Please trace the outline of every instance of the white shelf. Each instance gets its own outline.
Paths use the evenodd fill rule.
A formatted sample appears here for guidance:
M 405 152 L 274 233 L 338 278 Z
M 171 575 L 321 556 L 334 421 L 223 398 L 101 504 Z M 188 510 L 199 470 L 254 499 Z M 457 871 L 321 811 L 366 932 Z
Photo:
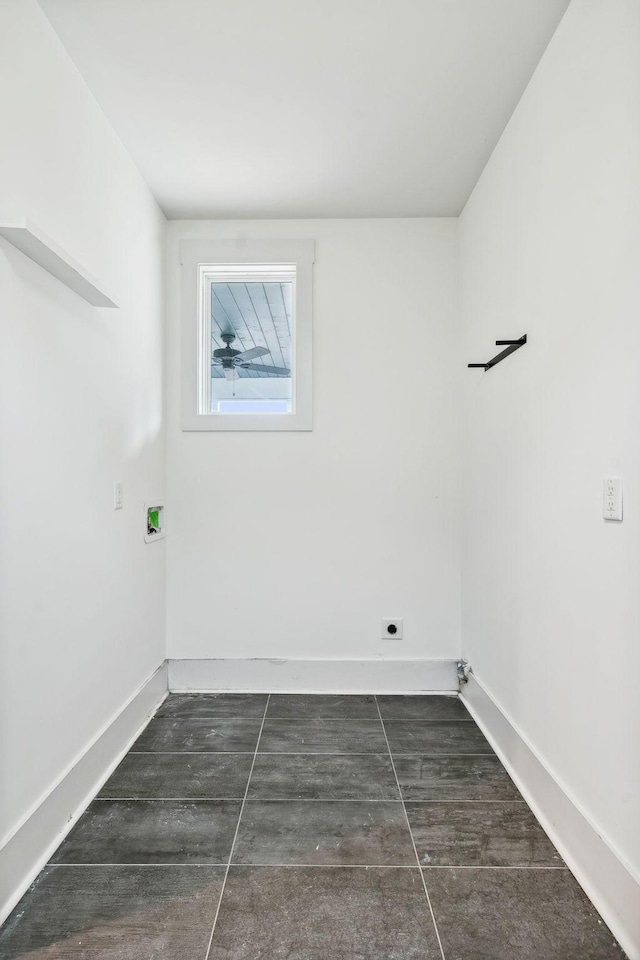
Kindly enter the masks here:
M 91 304 L 100 307 L 117 308 L 117 304 L 107 295 L 99 282 L 26 217 L 14 223 L 0 223 L 0 235 Z

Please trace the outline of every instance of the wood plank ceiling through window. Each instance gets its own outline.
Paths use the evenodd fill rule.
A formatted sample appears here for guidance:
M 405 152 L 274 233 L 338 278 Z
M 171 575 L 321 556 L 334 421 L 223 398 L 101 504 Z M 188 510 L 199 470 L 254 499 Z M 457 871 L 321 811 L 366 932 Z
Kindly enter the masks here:
M 267 347 L 271 354 L 251 362 L 260 365 L 266 364 L 291 368 L 291 343 L 292 287 L 290 283 L 269 282 L 225 283 L 215 282 L 212 291 L 212 351 L 225 346 L 221 338 L 221 333 L 234 333 L 237 339 L 232 343 L 232 348 L 244 351 L 256 346 Z M 239 377 L 268 377 L 266 373 L 238 368 Z M 219 378 L 224 376 L 222 369 L 213 367 L 212 377 Z

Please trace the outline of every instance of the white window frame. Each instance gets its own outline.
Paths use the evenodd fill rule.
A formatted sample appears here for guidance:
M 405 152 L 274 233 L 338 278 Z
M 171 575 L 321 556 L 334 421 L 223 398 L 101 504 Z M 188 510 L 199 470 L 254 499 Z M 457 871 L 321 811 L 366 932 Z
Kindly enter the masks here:
M 315 251 L 314 240 L 231 240 L 185 240 L 180 243 L 182 330 L 182 430 L 190 431 L 307 431 L 312 429 L 312 273 Z M 279 268 L 296 268 L 293 296 L 292 367 L 291 412 L 274 414 L 210 412 L 210 307 L 207 314 L 207 266 L 228 270 L 229 277 L 241 278 L 252 270 L 266 269 L 277 278 Z

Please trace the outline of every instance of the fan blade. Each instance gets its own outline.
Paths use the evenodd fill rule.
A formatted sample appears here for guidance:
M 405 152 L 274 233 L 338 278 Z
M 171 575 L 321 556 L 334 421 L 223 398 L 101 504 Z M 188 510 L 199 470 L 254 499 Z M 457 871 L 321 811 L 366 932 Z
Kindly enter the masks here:
M 263 347 L 255 347 L 248 350 L 241 352 L 236 356 L 235 361 L 244 364 L 245 361 L 250 361 L 266 355 L 270 353 L 270 349 Z
M 233 381 L 239 379 L 239 375 L 235 369 L 224 368 L 223 372 L 225 377 L 229 381 Z
M 276 376 L 289 376 L 291 372 L 288 368 L 283 367 L 279 367 L 261 364 L 245 363 L 241 363 L 240 366 L 243 369 L 266 373 Z

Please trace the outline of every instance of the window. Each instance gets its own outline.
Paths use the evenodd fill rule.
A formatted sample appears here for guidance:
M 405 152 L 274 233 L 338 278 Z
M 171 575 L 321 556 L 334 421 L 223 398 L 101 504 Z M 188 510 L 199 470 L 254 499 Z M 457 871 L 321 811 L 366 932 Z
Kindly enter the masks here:
M 314 241 L 262 241 L 202 240 L 182 242 L 180 248 L 182 268 L 183 352 L 183 430 L 311 430 L 311 288 Z
M 244 265 L 199 265 L 200 304 L 202 335 L 200 413 L 255 413 L 292 413 L 292 332 L 296 274 L 296 264 Z M 267 401 L 280 401 L 274 407 Z M 211 343 L 210 352 L 205 346 Z

